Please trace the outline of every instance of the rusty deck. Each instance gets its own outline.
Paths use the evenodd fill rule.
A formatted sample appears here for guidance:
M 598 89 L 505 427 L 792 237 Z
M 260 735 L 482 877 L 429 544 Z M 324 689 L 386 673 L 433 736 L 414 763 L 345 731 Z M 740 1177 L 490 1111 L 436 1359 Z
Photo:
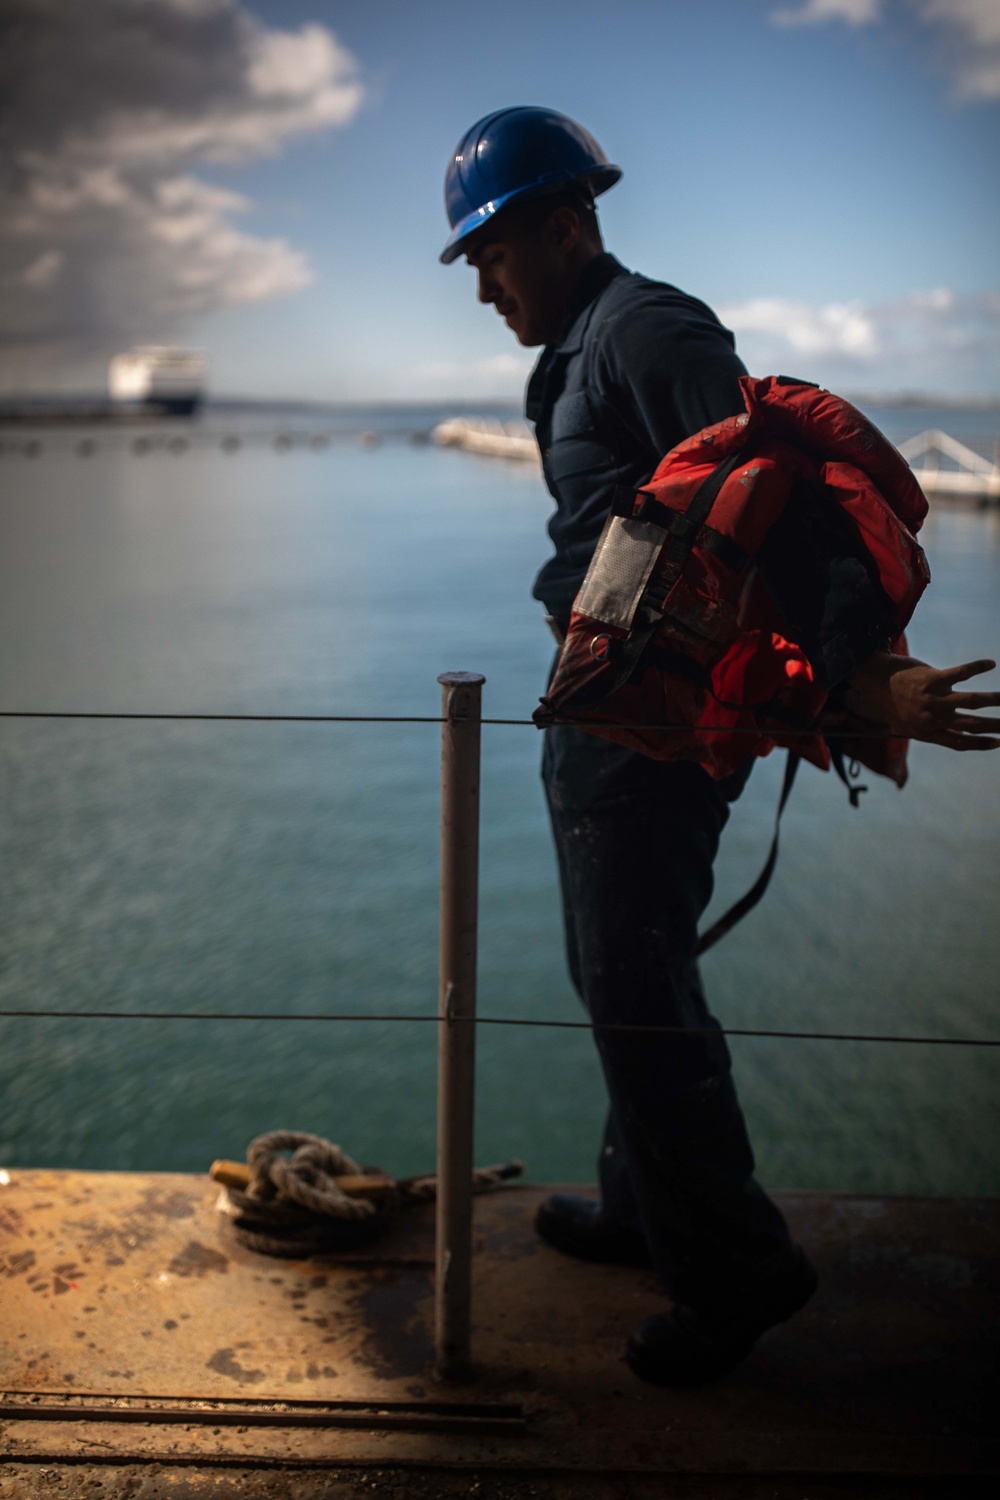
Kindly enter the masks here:
M 937 1479 L 944 1487 L 995 1473 L 1000 1201 L 779 1194 L 782 1206 L 821 1273 L 821 1291 L 802 1315 L 766 1337 L 743 1368 L 718 1386 L 694 1392 L 661 1391 L 640 1384 L 620 1359 L 625 1336 L 634 1324 L 663 1303 L 651 1273 L 574 1263 L 537 1241 L 531 1221 L 544 1189 L 516 1186 L 475 1201 L 474 1380 L 445 1387 L 433 1379 L 432 1210 L 407 1209 L 388 1238 L 361 1256 L 293 1262 L 260 1257 L 236 1244 L 209 1178 L 184 1175 L 10 1170 L 0 1182 L 0 1433 L 0 1483 L 20 1466 L 140 1463 L 185 1468 L 443 1470 L 577 1476 L 577 1494 L 602 1475 L 685 1477 L 812 1476 L 818 1481 Z

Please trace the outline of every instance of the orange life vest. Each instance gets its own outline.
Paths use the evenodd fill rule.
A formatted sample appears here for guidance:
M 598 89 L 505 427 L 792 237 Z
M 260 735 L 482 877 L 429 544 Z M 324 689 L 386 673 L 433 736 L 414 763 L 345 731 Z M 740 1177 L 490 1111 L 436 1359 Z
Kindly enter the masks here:
M 740 380 L 747 412 L 706 428 L 669 451 L 642 490 L 620 492 L 576 601 L 553 679 L 534 717 L 539 725 L 576 720 L 592 732 L 660 760 L 695 760 L 718 780 L 781 743 L 825 770 L 832 763 L 822 717 L 828 694 L 800 646 L 782 633 L 777 610 L 753 562 L 798 485 L 812 486 L 848 517 L 875 565 L 895 617 L 894 652 L 905 652 L 904 630 L 930 576 L 925 555 L 914 538 L 928 510 L 925 498 L 903 457 L 855 407 L 822 389 L 782 377 Z M 906 744 L 900 740 L 851 739 L 863 725 L 836 717 L 839 749 L 902 785 L 906 778 Z

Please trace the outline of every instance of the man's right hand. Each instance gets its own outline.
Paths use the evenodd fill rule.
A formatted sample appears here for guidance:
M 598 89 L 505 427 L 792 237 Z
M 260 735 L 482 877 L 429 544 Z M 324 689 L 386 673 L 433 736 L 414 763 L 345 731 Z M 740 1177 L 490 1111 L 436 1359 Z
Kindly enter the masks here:
M 848 680 L 845 708 L 908 739 L 938 744 L 957 751 L 999 749 L 1000 718 L 974 717 L 976 710 L 1000 707 L 1000 692 L 955 691 L 955 685 L 995 668 L 995 660 L 983 659 L 940 670 L 912 657 L 878 652 L 861 665 Z

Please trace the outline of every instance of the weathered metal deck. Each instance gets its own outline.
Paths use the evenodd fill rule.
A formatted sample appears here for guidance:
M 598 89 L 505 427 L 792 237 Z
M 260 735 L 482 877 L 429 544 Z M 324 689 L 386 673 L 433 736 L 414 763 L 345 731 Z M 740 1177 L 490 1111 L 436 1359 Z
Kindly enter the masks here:
M 995 1475 L 1000 1201 L 783 1194 L 781 1204 L 821 1272 L 821 1293 L 801 1315 L 765 1338 L 746 1365 L 725 1383 L 695 1392 L 660 1391 L 640 1384 L 620 1359 L 626 1332 L 661 1301 L 651 1273 L 574 1263 L 536 1241 L 531 1225 L 541 1188 L 513 1187 L 475 1201 L 474 1380 L 458 1388 L 433 1380 L 432 1210 L 408 1209 L 388 1238 L 364 1255 L 304 1262 L 274 1261 L 237 1246 L 208 1177 L 154 1174 L 10 1171 L 0 1188 L 0 1495 L 38 1493 L 25 1476 L 77 1476 L 127 1464 L 163 1475 L 164 1493 L 203 1493 L 194 1480 L 212 1474 L 211 1494 L 246 1493 L 251 1471 L 409 1472 L 415 1494 L 467 1492 L 418 1488 L 421 1473 L 505 1476 L 504 1494 L 679 1493 L 757 1495 L 751 1476 L 768 1476 L 767 1495 L 826 1493 L 823 1484 L 850 1483 L 851 1493 L 914 1494 L 916 1481 L 950 1495 Z M 648 1490 L 654 1476 L 670 1475 L 672 1489 Z M 544 1483 L 543 1489 L 517 1488 L 517 1475 Z M 239 1468 L 241 1489 L 218 1487 Z M 714 1476 L 711 1489 L 692 1488 L 699 1476 Z

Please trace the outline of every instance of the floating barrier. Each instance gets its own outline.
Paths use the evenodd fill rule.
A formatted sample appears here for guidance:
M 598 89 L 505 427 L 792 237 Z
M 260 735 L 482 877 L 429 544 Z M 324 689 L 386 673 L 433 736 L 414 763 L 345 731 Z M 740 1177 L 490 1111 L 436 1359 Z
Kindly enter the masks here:
M 185 434 L 144 433 L 124 440 L 103 432 L 101 441 L 89 436 L 72 439 L 66 434 L 53 433 L 44 444 L 39 437 L 22 438 L 9 432 L 0 439 L 0 456 L 36 458 L 46 451 L 70 451 L 81 457 L 90 457 L 101 448 L 117 448 L 141 456 L 160 451 L 178 455 L 195 450 L 218 450 L 231 455 L 245 449 L 268 447 L 279 453 L 308 449 L 320 453 L 337 441 L 358 443 L 362 448 L 375 449 L 387 440 L 403 440 L 419 446 L 431 442 L 441 447 L 453 447 L 479 456 L 539 464 L 538 447 L 532 429 L 526 421 L 460 416 L 443 420 L 432 429 L 404 428 L 381 433 L 368 429 L 309 431 L 252 429 L 229 433 L 196 428 Z M 1000 502 L 1000 439 L 997 443 L 997 456 L 991 461 L 943 431 L 929 428 L 900 444 L 899 449 L 928 498 L 965 500 L 984 505 Z

